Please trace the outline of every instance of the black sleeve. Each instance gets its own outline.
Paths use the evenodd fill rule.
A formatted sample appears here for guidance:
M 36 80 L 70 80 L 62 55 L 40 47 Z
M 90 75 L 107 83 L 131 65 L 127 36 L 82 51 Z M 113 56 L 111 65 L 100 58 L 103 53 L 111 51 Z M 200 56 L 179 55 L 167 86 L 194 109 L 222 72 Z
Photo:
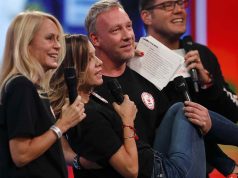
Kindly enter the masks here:
M 6 93 L 6 100 L 5 104 L 6 110 L 6 121 L 8 129 L 8 135 L 9 139 L 16 137 L 30 137 L 34 135 L 35 133 L 34 124 L 35 126 L 35 121 L 37 116 L 36 107 L 34 100 L 34 86 L 30 81 L 23 77 L 19 77 L 19 78 L 13 80 L 9 86 L 8 85 L 8 89 Z
M 118 118 L 114 112 L 109 112 L 107 108 L 102 108 L 104 107 L 97 108 L 93 106 L 92 108 L 85 107 L 87 117 L 81 122 L 82 136 L 81 134 L 82 140 L 80 154 L 90 160 L 95 161 L 99 163 L 103 163 L 108 161 L 112 155 L 116 153 L 123 143 L 121 139 L 121 129 L 122 127 L 120 123 L 120 118 Z
M 223 115 L 234 122 L 238 122 L 238 102 L 237 95 L 233 92 L 224 78 L 218 61 L 216 56 L 207 48 L 204 46 L 198 46 L 200 56 L 204 66 L 210 73 L 212 75 L 214 82 L 214 86 L 208 89 L 202 90 L 201 89 L 202 95 L 203 104 L 209 107 L 209 109 L 217 112 Z

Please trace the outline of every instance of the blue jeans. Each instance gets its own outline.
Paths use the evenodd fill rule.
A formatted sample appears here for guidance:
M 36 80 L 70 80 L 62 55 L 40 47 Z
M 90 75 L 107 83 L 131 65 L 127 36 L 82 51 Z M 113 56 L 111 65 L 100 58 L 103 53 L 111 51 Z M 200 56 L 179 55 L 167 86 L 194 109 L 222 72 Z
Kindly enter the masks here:
M 205 138 L 205 142 L 206 158 L 208 163 L 215 168 L 225 176 L 231 174 L 234 169 L 236 164 L 235 161 L 228 157 L 220 148 L 217 144 L 211 141 L 206 141 L 206 139 Z
M 207 157 L 207 161 L 224 175 L 226 176 L 232 172 L 235 166 L 235 162 L 231 159 L 224 153 L 222 151 L 218 146 L 217 144 L 222 144 L 238 146 L 238 126 L 223 116 L 219 114 L 212 111 L 209 111 L 210 116 L 212 121 L 212 127 L 211 129 L 205 137 L 205 142 Z
M 211 141 L 220 144 L 231 145 L 238 146 L 238 126 L 223 116 L 219 114 L 212 111 L 209 111 L 209 114 L 211 118 L 212 123 L 212 127 L 208 133 L 205 138 L 207 141 Z
M 165 156 L 161 156 L 162 160 L 163 167 L 167 178 L 205 178 L 206 171 L 205 162 L 205 151 L 203 137 L 199 133 L 197 129 L 190 123 L 184 114 L 183 105 L 182 103 L 176 103 L 168 110 L 159 127 L 156 131 L 156 134 L 154 142 L 154 149 L 159 152 Z M 154 170 L 160 169 L 160 164 L 154 164 Z

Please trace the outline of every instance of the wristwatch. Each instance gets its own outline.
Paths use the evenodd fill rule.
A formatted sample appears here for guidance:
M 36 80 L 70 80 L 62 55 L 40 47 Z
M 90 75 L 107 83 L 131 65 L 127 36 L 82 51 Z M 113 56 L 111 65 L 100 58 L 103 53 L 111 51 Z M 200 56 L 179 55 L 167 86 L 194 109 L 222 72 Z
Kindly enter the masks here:
M 76 155 L 73 160 L 73 167 L 76 169 L 82 169 L 82 167 L 80 163 L 80 156 L 78 155 Z

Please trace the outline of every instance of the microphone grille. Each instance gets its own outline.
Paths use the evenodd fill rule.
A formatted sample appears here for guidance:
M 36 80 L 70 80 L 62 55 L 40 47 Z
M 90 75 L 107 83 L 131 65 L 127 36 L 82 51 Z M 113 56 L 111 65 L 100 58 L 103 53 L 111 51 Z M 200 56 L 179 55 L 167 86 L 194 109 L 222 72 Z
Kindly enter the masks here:
M 175 78 L 174 81 L 175 89 L 180 92 L 188 91 L 187 90 L 187 85 L 185 79 L 183 78 L 185 77 L 179 76 Z
M 69 78 L 76 77 L 76 72 L 74 67 L 68 67 L 64 68 L 64 74 L 65 78 Z
M 120 84 L 117 79 L 111 79 L 111 80 L 107 82 L 107 85 L 112 95 L 115 99 L 117 103 L 121 104 L 123 102 L 124 98 L 122 89 Z
M 188 52 L 192 50 L 194 50 L 194 45 L 192 37 L 189 35 L 190 36 L 185 36 L 182 41 L 183 48 L 184 48 L 186 52 Z

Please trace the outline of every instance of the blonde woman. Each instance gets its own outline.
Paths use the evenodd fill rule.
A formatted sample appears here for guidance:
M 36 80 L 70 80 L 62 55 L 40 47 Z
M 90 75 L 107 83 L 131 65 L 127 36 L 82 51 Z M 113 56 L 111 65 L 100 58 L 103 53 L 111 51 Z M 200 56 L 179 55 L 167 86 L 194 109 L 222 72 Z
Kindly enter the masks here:
M 65 47 L 62 27 L 56 18 L 49 14 L 36 11 L 30 11 L 21 13 L 15 17 L 8 30 L 7 34 L 0 79 L 1 102 L 0 133 L 0 155 L 1 159 L 0 164 L 0 178 L 23 178 L 27 177 L 50 178 L 67 178 L 67 171 L 60 140 L 61 136 L 70 128 L 79 122 L 85 117 L 84 110 L 84 106 L 79 96 L 71 106 L 67 103 L 63 106 L 61 117 L 56 121 L 54 116 L 51 110 L 47 94 L 49 90 L 49 81 L 53 72 L 61 62 L 65 53 Z

